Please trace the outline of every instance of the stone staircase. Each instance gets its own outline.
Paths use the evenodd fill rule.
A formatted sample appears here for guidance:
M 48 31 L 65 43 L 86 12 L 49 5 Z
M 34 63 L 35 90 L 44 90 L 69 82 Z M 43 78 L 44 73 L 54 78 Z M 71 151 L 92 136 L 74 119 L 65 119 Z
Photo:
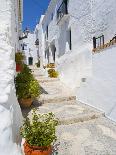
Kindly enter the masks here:
M 96 110 L 91 108 L 92 107 L 87 107 L 87 106 L 83 104 L 75 103 L 77 102 L 73 100 L 71 101 L 67 101 L 55 103 L 47 103 L 42 106 L 39 107 L 38 110 L 39 113 L 47 113 L 52 111 L 59 120 L 61 126 L 62 125 L 66 125 L 82 122 L 88 121 L 94 119 L 99 118 L 103 116 L 104 116 L 104 114 Z
M 61 83 L 59 79 L 55 78 L 51 78 L 47 77 L 46 76 L 41 74 L 41 71 L 35 70 L 33 68 L 33 73 L 35 77 L 38 81 L 41 87 L 41 92 L 42 92 L 39 98 L 36 99 L 43 105 L 38 107 L 38 112 L 43 113 L 51 112 L 52 111 L 59 120 L 60 122 L 60 124 L 64 124 L 66 125 L 81 122 L 87 121 L 89 120 L 98 118 L 104 116 L 104 113 L 101 112 L 96 110 L 91 107 L 85 105 L 76 101 L 76 96 L 75 96 L 73 91 L 68 88 L 62 83 Z
M 53 112 L 58 119 L 59 117 L 60 124 L 57 128 L 56 132 L 57 138 L 57 140 L 55 144 L 54 143 L 53 154 L 51 155 L 116 155 L 116 124 L 112 122 L 108 119 L 104 117 L 104 113 L 97 110 L 96 109 L 89 106 L 76 101 L 76 98 L 73 92 L 63 84 L 58 80 L 60 79 L 51 79 L 41 73 L 41 71 L 37 70 L 33 70 L 34 75 L 39 82 L 39 83 L 41 87 L 42 93 L 38 99 L 37 100 L 36 106 L 34 105 L 38 110 L 39 113 Z M 31 118 L 31 108 L 27 110 L 28 114 Z M 23 114 L 27 111 L 23 110 Z

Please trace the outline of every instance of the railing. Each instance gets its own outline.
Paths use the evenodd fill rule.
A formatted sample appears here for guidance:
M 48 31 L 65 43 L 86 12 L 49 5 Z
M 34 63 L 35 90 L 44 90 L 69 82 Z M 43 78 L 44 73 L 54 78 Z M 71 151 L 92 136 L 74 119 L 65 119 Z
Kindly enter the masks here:
M 98 52 L 103 49 L 107 48 L 113 45 L 116 45 L 116 35 L 108 42 L 104 44 L 104 35 L 101 36 L 97 38 L 93 37 L 93 52 L 97 52 L 98 50 Z M 97 41 L 97 39 L 98 39 L 98 40 Z
M 65 0 L 65 2 L 64 0 L 57 11 L 57 21 L 59 22 L 62 18 L 64 15 L 68 14 L 67 3 L 67 1 Z
M 95 49 L 104 45 L 104 35 L 102 35 L 98 37 L 96 38 L 97 37 L 93 37 L 93 48 Z

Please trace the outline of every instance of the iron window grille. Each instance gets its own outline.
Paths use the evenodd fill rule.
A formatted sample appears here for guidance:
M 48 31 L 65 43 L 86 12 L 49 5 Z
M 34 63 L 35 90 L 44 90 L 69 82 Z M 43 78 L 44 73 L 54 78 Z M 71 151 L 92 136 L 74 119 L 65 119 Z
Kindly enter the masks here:
M 98 37 L 93 37 L 93 49 L 95 49 L 103 46 L 104 44 L 104 35 L 102 35 Z
M 67 1 L 68 0 L 64 0 L 57 11 L 57 21 L 60 21 L 64 15 L 68 14 Z
M 46 34 L 48 40 L 48 24 L 46 28 Z

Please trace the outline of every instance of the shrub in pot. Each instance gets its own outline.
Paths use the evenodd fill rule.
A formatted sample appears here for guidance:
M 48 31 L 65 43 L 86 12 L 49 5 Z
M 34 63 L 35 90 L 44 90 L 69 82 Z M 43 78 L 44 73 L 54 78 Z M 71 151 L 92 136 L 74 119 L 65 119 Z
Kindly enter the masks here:
M 19 73 L 18 74 L 15 81 L 16 88 L 16 92 L 19 102 L 22 107 L 29 107 L 31 105 L 33 100 L 40 95 L 40 87 L 37 80 L 36 81 L 31 73 L 31 70 L 26 66 L 28 65 L 24 65 L 23 70 Z
M 38 60 L 38 63 L 37 61 L 36 65 L 39 69 L 40 65 L 40 60 Z
M 48 75 L 49 74 L 53 72 L 55 72 L 55 69 L 49 69 L 48 71 Z
M 47 63 L 47 68 L 55 68 L 55 63 L 49 63 L 48 65 Z
M 53 69 L 49 69 L 48 72 L 49 77 L 53 78 L 57 78 L 58 76 L 58 72 Z
M 37 114 L 36 110 L 34 108 L 32 111 L 32 120 L 31 120 L 27 117 L 24 122 L 23 126 L 21 128 L 21 134 L 24 139 L 25 137 L 24 149 L 25 155 L 51 155 L 52 151 L 52 146 L 54 142 L 55 142 L 57 138 L 55 134 L 55 130 L 57 125 L 58 125 L 58 119 L 56 119 L 53 113 L 43 114 Z
M 24 56 L 22 52 L 17 52 L 16 54 L 15 52 L 15 57 L 16 67 L 16 71 L 19 72 L 22 70 L 22 62 L 24 58 Z

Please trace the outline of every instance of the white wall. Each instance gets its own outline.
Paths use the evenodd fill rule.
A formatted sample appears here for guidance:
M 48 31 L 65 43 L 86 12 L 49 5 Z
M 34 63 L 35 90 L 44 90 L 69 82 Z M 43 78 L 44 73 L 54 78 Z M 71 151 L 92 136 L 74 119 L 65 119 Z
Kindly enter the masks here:
M 45 15 L 42 21 L 42 22 L 41 26 L 42 24 L 43 38 L 43 42 L 44 46 L 43 44 L 44 50 L 43 49 L 44 57 L 45 59 L 45 51 L 49 49 L 49 54 L 51 51 L 51 47 L 49 47 L 53 44 L 55 45 L 56 49 L 56 60 L 58 56 L 58 30 L 59 30 L 58 28 L 56 16 L 57 8 L 57 1 L 59 6 L 59 4 L 60 0 L 59 2 L 56 0 L 53 1 L 51 1 L 49 5 L 48 10 L 47 10 Z M 46 30 L 47 24 L 48 26 L 48 39 L 45 40 Z M 44 61 L 45 66 L 48 62 L 47 57 Z M 52 13 L 53 15 L 53 20 L 52 17 Z
M 19 129 L 21 125 L 22 119 L 21 111 L 18 103 L 16 97 L 14 82 L 15 70 L 15 42 L 14 38 L 18 38 L 14 35 L 16 35 L 15 30 L 15 26 L 14 22 L 15 18 L 14 14 L 15 6 L 14 0 L 8 0 L 10 1 L 4 0 L 0 0 L 0 154 L 3 155 L 8 155 L 6 154 L 13 155 L 21 155 L 19 144 L 20 144 L 20 138 Z
M 71 0 L 72 8 L 70 3 L 69 10 L 71 17 L 72 13 L 79 21 L 75 19 L 71 18 L 67 27 L 70 26 L 71 20 L 73 19 L 72 31 L 72 53 L 65 54 L 59 59 L 58 63 L 58 67 L 62 81 L 70 87 L 76 90 L 77 99 L 85 103 L 95 107 L 105 112 L 108 117 L 116 121 L 116 116 L 115 112 L 116 110 L 115 106 L 116 102 L 116 97 L 114 93 L 116 90 L 116 86 L 115 77 L 116 79 L 115 64 L 116 66 L 115 59 L 116 59 L 115 48 L 111 48 L 102 52 L 104 53 L 99 53 L 92 56 L 91 54 L 92 48 L 92 36 L 98 36 L 104 33 L 105 39 L 105 43 L 111 39 L 115 34 L 116 20 L 115 16 L 116 12 L 116 1 L 114 0 L 109 1 L 105 0 L 100 1 L 94 0 L 92 4 L 89 0 L 85 2 L 73 0 L 73 3 Z M 63 30 L 60 30 L 61 34 L 65 34 L 64 28 Z M 86 82 L 82 82 L 83 78 L 86 78 Z M 63 49 L 64 41 L 62 45 L 61 49 Z M 61 56 L 64 51 L 61 51 Z M 78 8 L 77 10 L 76 12 L 76 8 Z M 62 40 L 58 39 L 62 42 Z
M 93 63 L 92 68 L 93 74 L 90 79 L 88 77 L 87 82 L 83 83 L 79 90 L 77 88 L 77 98 L 81 101 L 98 108 L 99 109 L 105 112 L 108 117 L 116 121 L 116 113 L 115 115 L 116 107 L 115 108 L 116 101 L 116 97 L 114 93 L 116 90 L 116 84 L 115 80 L 116 76 L 115 67 L 116 63 L 115 62 L 116 57 L 115 50 L 115 46 L 114 48 L 110 48 L 103 51 L 103 53 L 100 53 L 93 55 L 92 60 Z M 115 7 L 116 9 L 116 0 L 111 0 L 109 3 L 107 0 L 103 1 L 99 1 L 95 0 L 92 6 L 92 27 L 91 31 L 92 35 L 98 36 L 102 34 L 104 34 L 105 38 L 105 42 L 106 42 L 112 39 L 116 32 L 115 30 L 116 24 L 116 20 L 115 16 L 116 12 Z
M 38 49 L 36 47 L 35 43 L 36 39 L 36 35 L 33 33 L 29 33 L 27 38 L 23 40 L 23 43 L 27 45 L 27 47 L 25 47 L 24 53 L 26 58 L 25 62 L 28 66 L 29 64 L 29 60 L 28 62 L 29 57 L 33 57 L 33 65 L 36 65 L 34 64 L 38 62 L 38 57 L 37 53 Z
M 44 35 L 42 27 L 42 20 L 43 22 L 44 15 L 41 15 L 40 21 L 39 22 L 36 26 L 35 30 L 36 38 L 37 39 L 39 40 L 39 47 L 40 61 L 40 66 L 42 70 L 43 66 L 44 64 L 45 66 L 45 50 L 44 39 Z
M 92 57 L 93 64 L 92 67 L 93 71 L 93 75 L 89 78 L 88 77 L 87 81 L 82 83 L 80 88 L 77 88 L 77 100 L 81 100 L 80 101 L 93 106 L 105 112 L 107 116 L 116 121 L 116 93 L 115 95 L 116 89 L 116 68 L 116 47 L 112 47 L 106 50 L 103 50 L 103 52 L 95 54 Z
M 92 56 L 92 38 L 100 36 L 103 34 L 105 37 L 105 43 L 112 39 L 116 32 L 116 1 L 114 0 L 106 1 L 108 0 L 79 0 L 81 1 L 73 0 L 69 0 L 68 9 L 69 14 L 69 18 L 60 25 L 57 25 L 56 14 L 57 10 L 60 5 L 62 1 L 54 0 L 56 1 L 51 1 L 43 21 L 43 30 L 45 34 L 46 26 L 48 23 L 49 27 L 49 35 L 48 40 L 49 44 L 54 40 L 57 51 L 59 58 L 57 61 L 57 68 L 60 74 L 60 79 L 68 86 L 72 89 L 76 91 L 77 99 L 88 104 L 97 108 L 105 112 L 107 116 L 116 121 L 115 109 L 114 107 L 116 102 L 116 98 L 114 94 L 115 90 L 116 83 L 115 81 L 116 77 L 115 68 L 115 60 L 116 56 L 114 52 L 115 52 L 115 47 L 103 51 L 103 53 L 99 53 Z M 69 50 L 67 44 L 67 30 L 71 28 L 72 34 L 72 51 Z M 52 22 L 50 18 L 52 12 L 54 12 L 54 17 Z

